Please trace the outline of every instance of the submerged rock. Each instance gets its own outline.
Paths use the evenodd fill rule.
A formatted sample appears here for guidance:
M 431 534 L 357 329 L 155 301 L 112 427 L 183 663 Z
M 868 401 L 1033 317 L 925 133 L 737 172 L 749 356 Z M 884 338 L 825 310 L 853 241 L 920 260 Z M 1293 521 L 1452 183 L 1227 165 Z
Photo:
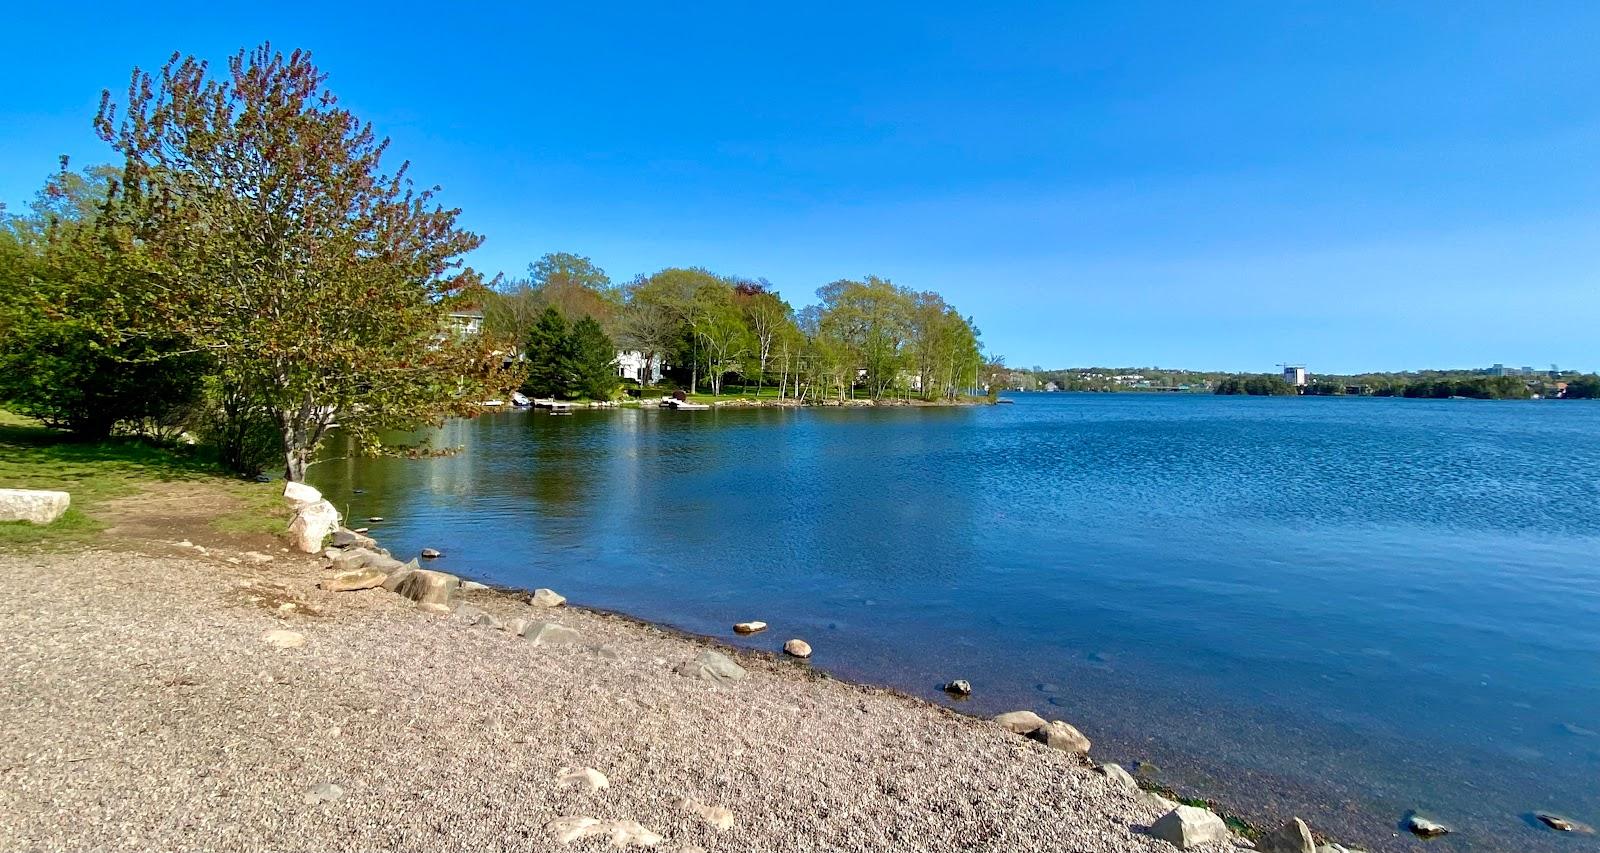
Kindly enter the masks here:
M 1444 825 L 1412 813 L 1405 821 L 1405 827 L 1414 834 L 1423 838 L 1433 838 L 1447 834 L 1451 831 Z
M 1076 754 L 1085 754 L 1091 749 L 1091 741 L 1072 725 L 1060 720 L 1050 722 L 1027 733 L 1028 737 L 1054 749 Z
M 739 681 L 745 677 L 746 671 L 731 659 L 720 653 L 710 650 L 701 653 L 696 659 L 682 663 L 674 670 L 680 675 L 714 683 L 725 683 Z
M 420 552 L 420 557 L 427 559 L 433 559 L 441 557 L 442 553 L 436 549 L 432 548 L 423 548 Z
M 1574 832 L 1582 834 L 1594 834 L 1593 828 L 1581 823 L 1549 813 L 1539 812 L 1534 815 L 1539 821 L 1552 829 L 1562 832 Z
M 1205 809 L 1180 804 L 1157 820 L 1150 828 L 1150 834 L 1173 845 L 1183 851 L 1202 844 L 1226 842 L 1230 835 L 1225 823 L 1220 817 Z
M 957 679 L 947 683 L 942 687 L 946 692 L 960 696 L 969 696 L 972 692 L 972 687 L 968 681 L 961 679 Z
M 992 718 L 995 723 L 1017 734 L 1026 734 L 1046 725 L 1048 721 L 1032 711 L 1020 710 L 1000 714 Z
M 1316 853 L 1316 846 L 1314 838 L 1308 825 L 1302 819 L 1295 817 L 1287 823 L 1267 834 L 1257 841 L 1256 849 L 1262 853 Z
M 800 639 L 791 639 L 785 643 L 783 648 L 784 652 L 794 657 L 801 658 L 809 658 L 812 654 L 812 649 L 808 643 Z

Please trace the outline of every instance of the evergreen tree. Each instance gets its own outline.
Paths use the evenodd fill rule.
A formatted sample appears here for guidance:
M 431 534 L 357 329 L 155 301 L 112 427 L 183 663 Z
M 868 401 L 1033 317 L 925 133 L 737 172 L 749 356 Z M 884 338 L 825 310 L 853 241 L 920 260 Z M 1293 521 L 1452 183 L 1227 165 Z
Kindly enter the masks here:
M 620 383 L 616 370 L 616 347 L 593 317 L 586 315 L 572 327 L 571 348 L 574 355 L 578 389 L 584 396 L 597 400 L 609 400 Z
M 525 345 L 525 354 L 528 361 L 528 373 L 523 393 L 538 398 L 568 399 L 576 395 L 578 374 L 572 335 L 565 320 L 555 307 L 547 307 L 530 333 Z

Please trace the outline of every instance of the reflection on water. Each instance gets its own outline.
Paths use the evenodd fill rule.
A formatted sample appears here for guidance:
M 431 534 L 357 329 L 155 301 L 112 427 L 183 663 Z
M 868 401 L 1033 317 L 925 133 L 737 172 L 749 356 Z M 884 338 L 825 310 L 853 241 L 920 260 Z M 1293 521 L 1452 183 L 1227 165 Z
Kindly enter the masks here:
M 570 417 L 508 412 L 446 425 L 434 444 L 465 447 L 464 454 L 428 461 L 334 459 L 313 469 L 312 480 L 353 517 L 388 516 L 374 532 L 399 554 L 429 545 L 447 551 L 440 567 L 494 583 L 554 587 L 578 603 L 613 608 L 766 649 L 799 635 L 816 647 L 815 666 L 947 702 L 935 685 L 956 677 L 972 680 L 977 694 L 961 707 L 979 714 L 1025 707 L 1075 722 L 1095 739 L 1099 758 L 1152 761 L 1165 782 L 1194 787 L 1263 815 L 1300 814 L 1333 833 L 1383 849 L 1405 849 L 1393 823 L 1416 807 L 1463 830 L 1429 849 L 1537 850 L 1585 844 L 1527 823 L 1525 813 L 1544 808 L 1600 824 L 1600 671 L 1600 407 L 1576 403 L 1037 395 L 997 408 L 906 410 L 579 411 Z M 726 629 L 744 618 L 769 621 L 772 631 L 741 640 Z

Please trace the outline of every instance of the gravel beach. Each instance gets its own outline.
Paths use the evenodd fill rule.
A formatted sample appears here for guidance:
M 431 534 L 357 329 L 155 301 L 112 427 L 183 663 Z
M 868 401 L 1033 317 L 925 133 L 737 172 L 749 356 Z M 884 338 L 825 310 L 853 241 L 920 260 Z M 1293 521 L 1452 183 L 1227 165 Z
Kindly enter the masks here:
M 813 851 L 817 850 L 1172 851 L 1144 831 L 1162 810 L 1113 785 L 1073 756 L 906 696 L 814 676 L 802 662 L 729 652 L 749 671 L 739 683 L 713 684 L 680 675 L 674 669 L 714 645 L 617 616 L 569 607 L 537 610 L 512 593 L 463 592 L 455 614 L 431 614 L 382 589 L 332 593 L 319 590 L 324 561 L 273 549 L 269 563 L 222 545 L 203 549 L 150 540 L 120 549 L 0 557 L 12 591 L 0 607 L 0 850 L 479 850 L 610 849 L 613 839 L 595 835 L 563 845 L 552 823 L 566 817 L 635 822 L 661 838 L 657 850 Z M 580 633 L 578 642 L 541 645 L 465 618 L 477 609 L 506 622 L 519 617 L 559 623 Z M 565 769 L 602 773 L 607 787 L 557 783 Z

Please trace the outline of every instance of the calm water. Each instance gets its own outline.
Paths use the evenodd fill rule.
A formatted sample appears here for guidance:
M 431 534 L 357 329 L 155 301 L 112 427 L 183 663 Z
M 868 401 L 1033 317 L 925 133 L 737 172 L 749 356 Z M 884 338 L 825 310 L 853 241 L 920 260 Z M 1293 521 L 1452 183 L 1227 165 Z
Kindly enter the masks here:
M 314 467 L 312 480 L 353 517 L 387 516 L 373 531 L 400 557 L 429 545 L 447 552 L 438 567 L 492 583 L 553 587 L 572 599 L 766 649 L 799 635 L 816 647 L 814 666 L 948 703 L 936 685 L 966 677 L 976 689 L 962 709 L 984 714 L 1024 707 L 1077 723 L 1095 742 L 1098 759 L 1147 762 L 1160 781 L 1213 796 L 1256 817 L 1297 813 L 1337 835 L 1382 849 L 1408 849 L 1396 823 L 1413 807 L 1460 830 L 1429 850 L 1600 850 L 1594 837 L 1559 836 L 1532 823 L 1530 812 L 1549 809 L 1600 826 L 1600 404 L 1123 395 L 1023 395 L 1011 406 L 953 409 L 663 412 L 656 410 L 497 414 L 449 425 L 436 440 L 467 452 L 437 461 L 341 460 Z M 772 630 L 747 640 L 731 635 L 729 624 L 764 619 Z

